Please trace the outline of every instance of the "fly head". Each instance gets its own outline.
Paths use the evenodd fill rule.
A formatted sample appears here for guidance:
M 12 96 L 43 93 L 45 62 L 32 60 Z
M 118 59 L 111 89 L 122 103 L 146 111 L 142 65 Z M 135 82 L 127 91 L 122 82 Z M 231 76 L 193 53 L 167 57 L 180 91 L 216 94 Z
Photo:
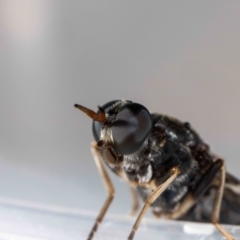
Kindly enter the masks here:
M 148 110 L 142 105 L 131 101 L 127 101 L 115 100 L 107 103 L 100 107 L 97 113 L 80 105 L 75 104 L 75 106 L 86 114 L 93 119 L 92 130 L 94 138 L 97 143 L 99 147 L 106 148 L 113 148 L 118 154 L 123 155 L 129 155 L 134 153 L 140 149 L 144 142 L 147 138 L 152 128 L 152 121 L 151 116 Z

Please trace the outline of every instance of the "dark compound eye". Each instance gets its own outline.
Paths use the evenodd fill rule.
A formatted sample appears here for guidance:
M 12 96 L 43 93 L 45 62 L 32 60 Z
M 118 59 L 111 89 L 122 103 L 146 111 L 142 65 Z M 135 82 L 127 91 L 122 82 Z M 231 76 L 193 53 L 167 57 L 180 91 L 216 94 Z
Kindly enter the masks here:
M 100 139 L 100 135 L 101 123 L 97 121 L 93 121 L 92 128 L 93 135 L 96 142 L 98 142 Z M 104 112 L 108 112 L 108 111 L 113 104 L 118 101 L 120 100 L 113 100 L 115 101 L 111 101 L 103 105 L 102 108 L 106 111 Z
M 143 106 L 139 104 L 135 103 L 128 103 L 122 107 L 117 115 L 115 120 L 111 127 L 112 129 L 112 133 L 114 142 L 115 150 L 121 154 L 127 154 L 125 155 L 131 154 L 137 151 L 142 145 L 146 139 L 152 127 L 152 122 L 150 114 L 148 110 Z

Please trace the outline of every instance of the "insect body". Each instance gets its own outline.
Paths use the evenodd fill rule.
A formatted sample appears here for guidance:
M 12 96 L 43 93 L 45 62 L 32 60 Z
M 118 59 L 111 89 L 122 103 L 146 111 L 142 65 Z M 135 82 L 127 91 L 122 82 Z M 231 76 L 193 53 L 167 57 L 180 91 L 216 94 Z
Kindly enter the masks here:
M 132 239 L 146 211 L 150 206 L 154 215 L 172 219 L 202 222 L 212 222 L 227 239 L 234 239 L 219 223 L 239 225 L 240 221 L 240 181 L 225 172 L 225 165 L 223 160 L 219 159 L 211 153 L 209 147 L 191 127 L 189 123 L 183 123 L 176 119 L 156 113 L 151 113 L 143 106 L 135 102 L 118 100 L 110 102 L 99 108 L 97 113 L 80 105 L 74 105 L 94 120 L 92 129 L 95 141 L 92 147 L 92 151 L 99 170 L 108 191 L 108 197 L 97 219 L 88 239 L 92 239 L 114 196 L 114 188 L 105 169 L 105 164 L 117 175 L 125 180 L 145 203 L 133 227 L 128 239 Z

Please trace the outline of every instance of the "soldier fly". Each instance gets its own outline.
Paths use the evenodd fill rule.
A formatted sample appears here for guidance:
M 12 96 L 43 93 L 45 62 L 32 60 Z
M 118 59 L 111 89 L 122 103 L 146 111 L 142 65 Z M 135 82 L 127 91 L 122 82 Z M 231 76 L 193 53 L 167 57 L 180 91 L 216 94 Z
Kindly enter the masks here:
M 156 113 L 149 113 L 148 109 L 140 104 L 126 100 L 115 100 L 105 104 L 96 112 L 77 104 L 73 105 L 93 119 L 92 130 L 95 141 L 92 146 L 92 151 L 95 161 L 108 193 L 108 196 L 87 239 L 92 239 L 108 208 L 114 197 L 114 188 L 105 168 L 105 165 L 130 185 L 133 198 L 133 213 L 138 209 L 138 196 L 144 201 L 144 205 L 139 214 L 128 238 L 132 239 L 146 211 L 150 207 L 155 216 L 171 219 L 201 222 L 212 222 L 226 239 L 235 239 L 219 224 L 227 224 L 240 225 L 240 181 L 226 172 L 224 161 L 212 153 L 207 145 L 188 122 L 183 122 L 168 116 Z

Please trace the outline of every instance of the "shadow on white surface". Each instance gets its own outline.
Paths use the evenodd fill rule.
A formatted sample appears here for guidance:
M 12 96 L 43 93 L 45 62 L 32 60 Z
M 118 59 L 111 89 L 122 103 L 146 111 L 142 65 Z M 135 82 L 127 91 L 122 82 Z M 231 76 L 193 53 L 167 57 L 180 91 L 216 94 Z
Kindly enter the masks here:
M 97 215 L 98 214 L 82 210 L 74 209 L 69 209 L 53 206 L 47 206 L 34 203 L 8 199 L 0 197 L 0 239 L 13 240 L 47 240 L 65 240 L 86 239 Z M 213 225 L 209 224 L 203 224 L 175 221 L 170 221 L 144 218 L 134 238 L 144 240 L 150 239 L 152 240 L 185 239 L 218 240 L 223 238 Z M 135 220 L 135 217 L 125 216 L 107 215 L 95 236 L 95 240 L 126 239 Z M 225 227 L 236 239 L 240 239 L 240 226 L 234 226 L 226 225 Z

